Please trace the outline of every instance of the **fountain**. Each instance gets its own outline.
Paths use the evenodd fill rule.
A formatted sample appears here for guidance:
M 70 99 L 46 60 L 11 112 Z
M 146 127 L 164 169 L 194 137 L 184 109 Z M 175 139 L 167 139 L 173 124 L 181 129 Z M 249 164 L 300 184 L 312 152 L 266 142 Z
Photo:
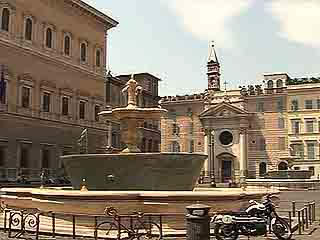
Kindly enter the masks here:
M 80 189 L 83 177 L 89 190 L 180 190 L 193 190 L 200 172 L 207 155 L 198 153 L 142 153 L 138 147 L 138 127 L 139 121 L 150 120 L 158 120 L 167 113 L 167 110 L 160 108 L 138 108 L 136 98 L 142 91 L 142 87 L 138 85 L 132 76 L 122 91 L 128 93 L 128 106 L 121 108 L 116 108 L 110 111 L 103 111 L 99 115 L 106 118 L 119 121 L 126 130 L 122 132 L 121 139 L 126 144 L 126 148 L 119 154 L 85 154 L 65 156 L 62 157 L 66 170 L 69 174 L 74 189 Z
M 140 211 L 148 213 L 175 214 L 175 218 L 168 222 L 169 229 L 184 229 L 184 217 L 186 206 L 198 202 L 212 206 L 211 210 L 238 210 L 251 199 L 258 199 L 271 189 L 257 190 L 210 188 L 194 188 L 207 155 L 198 153 L 141 153 L 137 145 L 138 139 L 137 128 L 139 121 L 149 119 L 160 119 L 167 111 L 161 108 L 139 108 L 136 103 L 136 97 L 142 90 L 132 76 L 123 91 L 128 91 L 128 107 L 114 109 L 110 111 L 103 111 L 99 115 L 115 119 L 126 125 L 126 131 L 121 135 L 127 147 L 119 154 L 85 154 L 62 156 L 66 169 L 71 178 L 73 189 L 53 188 L 2 188 L 1 201 L 9 207 L 38 209 L 41 211 L 68 214 L 99 215 L 103 213 L 106 206 L 113 206 L 121 213 L 125 214 L 134 211 Z M 93 224 L 86 222 L 77 222 L 77 224 Z

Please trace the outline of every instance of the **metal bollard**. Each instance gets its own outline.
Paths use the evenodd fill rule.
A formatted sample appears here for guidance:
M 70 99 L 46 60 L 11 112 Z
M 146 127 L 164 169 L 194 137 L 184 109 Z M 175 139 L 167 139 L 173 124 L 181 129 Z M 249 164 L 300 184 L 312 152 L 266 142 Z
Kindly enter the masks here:
M 292 216 L 295 217 L 296 215 L 296 202 L 294 201 L 292 201 Z
M 290 215 L 292 215 L 290 211 L 288 212 L 289 216 L 289 224 L 291 230 L 292 228 L 292 216 Z
M 187 226 L 187 240 L 209 240 L 210 238 L 210 218 L 208 214 L 210 209 L 210 207 L 206 205 L 200 204 L 194 204 L 186 207 L 187 211 L 188 212 L 186 216 Z
M 302 208 L 301 211 L 302 227 L 302 231 L 306 230 L 305 229 L 305 224 L 304 213 L 304 211 L 305 213 L 304 208 Z
M 302 212 L 298 211 L 298 227 L 299 235 L 303 234 L 302 233 L 302 231 L 301 226 L 302 228 L 301 223 L 301 213 Z
M 312 206 L 311 208 L 312 204 L 311 206 L 312 203 L 308 203 L 308 209 L 309 213 L 308 216 L 309 224 L 312 225 Z
M 308 209 L 306 204 L 304 205 L 305 207 L 304 206 L 305 215 L 305 219 L 306 229 L 310 228 L 309 227 L 308 220 Z

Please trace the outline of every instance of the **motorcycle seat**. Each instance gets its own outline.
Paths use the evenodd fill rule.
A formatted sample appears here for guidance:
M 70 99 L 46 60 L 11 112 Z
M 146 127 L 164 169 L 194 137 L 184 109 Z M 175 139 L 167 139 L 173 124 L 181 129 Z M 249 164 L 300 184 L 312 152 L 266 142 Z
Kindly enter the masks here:
M 240 216 L 248 216 L 248 213 L 244 211 L 219 211 L 221 212 L 217 212 L 217 214 L 225 215 Z

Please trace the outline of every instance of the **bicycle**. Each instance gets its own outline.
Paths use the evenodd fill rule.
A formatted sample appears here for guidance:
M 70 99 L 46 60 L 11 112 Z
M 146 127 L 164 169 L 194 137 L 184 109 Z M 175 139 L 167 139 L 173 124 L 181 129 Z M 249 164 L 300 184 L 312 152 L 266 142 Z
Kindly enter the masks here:
M 142 240 L 160 240 L 162 237 L 162 233 L 160 227 L 157 223 L 150 221 L 146 221 L 143 219 L 144 213 L 142 212 L 135 212 L 131 215 L 119 215 L 116 209 L 112 207 L 107 207 L 104 212 L 107 216 L 113 217 L 113 221 L 108 220 L 102 222 L 98 224 L 95 229 L 95 240 L 100 239 L 106 239 L 129 240 L 135 239 Z M 121 223 L 121 217 L 130 217 L 130 226 L 126 226 L 125 224 Z M 98 233 L 99 229 L 106 234 L 102 237 L 98 238 Z M 136 220 L 135 222 L 132 220 Z

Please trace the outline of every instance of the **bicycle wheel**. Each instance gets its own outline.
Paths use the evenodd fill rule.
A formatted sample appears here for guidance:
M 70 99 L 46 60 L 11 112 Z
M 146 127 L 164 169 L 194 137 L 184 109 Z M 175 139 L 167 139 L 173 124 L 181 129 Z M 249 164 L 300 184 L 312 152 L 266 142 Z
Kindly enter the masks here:
M 95 238 L 98 239 L 118 239 L 119 232 L 118 229 L 117 225 L 113 222 L 106 221 L 104 222 L 100 222 L 102 223 L 98 224 L 95 230 Z
M 140 240 L 150 240 L 150 239 L 154 240 L 158 240 L 162 239 L 162 233 L 160 227 L 157 223 L 151 222 L 142 222 L 140 226 L 140 227 L 137 228 L 137 239 Z

